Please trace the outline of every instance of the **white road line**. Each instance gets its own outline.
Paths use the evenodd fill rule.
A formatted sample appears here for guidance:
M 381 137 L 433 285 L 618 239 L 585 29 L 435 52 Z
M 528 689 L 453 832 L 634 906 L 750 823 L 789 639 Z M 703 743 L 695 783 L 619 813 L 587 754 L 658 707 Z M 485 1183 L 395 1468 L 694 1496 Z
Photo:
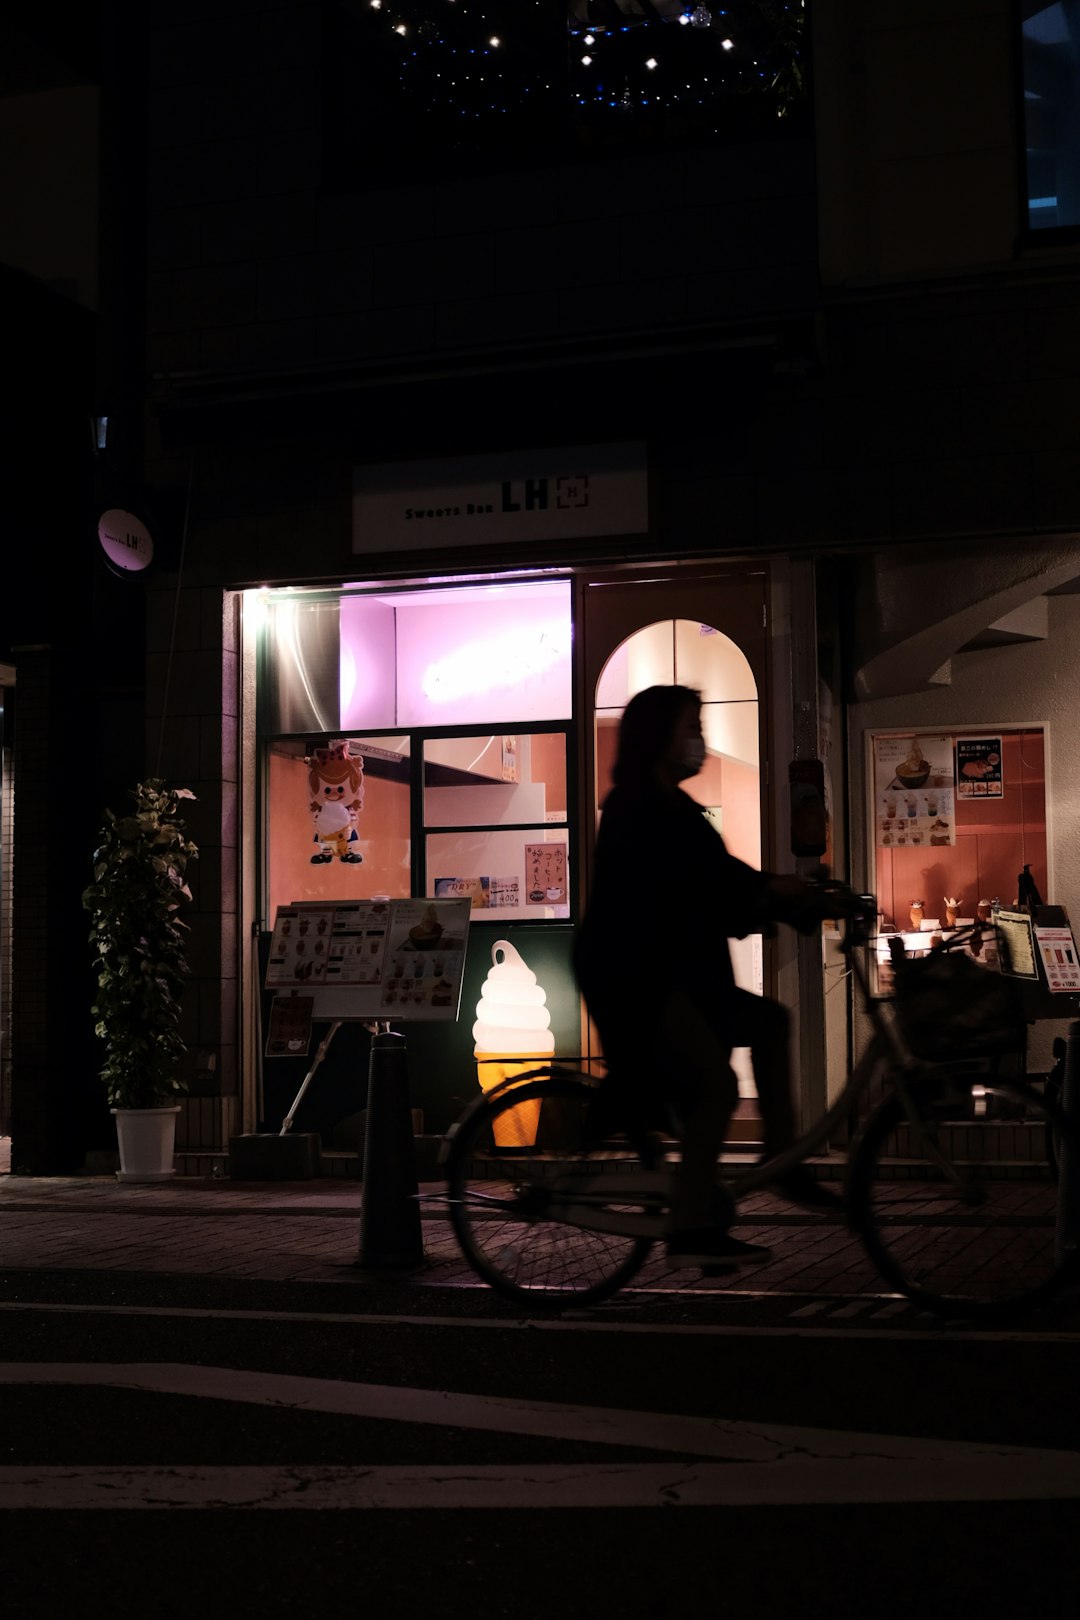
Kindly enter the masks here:
M 1080 1494 L 1080 1467 L 1075 1457 L 1063 1455 L 1058 1469 L 1022 1457 L 978 1462 L 940 1463 L 869 1459 L 853 1470 L 849 1464 L 832 1460 L 794 1459 L 780 1467 L 745 1464 L 534 1465 L 330 1467 L 0 1467 L 0 1510 L 246 1510 L 502 1510 L 709 1507 L 771 1507 L 800 1505 L 925 1503 L 1074 1499 Z
M 733 1463 L 785 1462 L 807 1457 L 852 1463 L 905 1460 L 924 1465 L 955 1462 L 987 1464 L 1006 1459 L 1031 1463 L 1080 1484 L 1080 1453 L 902 1436 L 501 1397 L 414 1387 L 403 1387 L 180 1363 L 56 1363 L 0 1363 L 0 1386 L 104 1387 L 370 1419 L 530 1435 L 603 1445 L 610 1444 L 720 1458 Z
M 605 1333 L 670 1336 L 703 1336 L 745 1338 L 808 1338 L 816 1339 L 864 1337 L 879 1340 L 947 1342 L 953 1340 L 988 1342 L 1066 1344 L 1080 1341 L 1079 1331 L 987 1330 L 973 1323 L 932 1329 L 899 1330 L 846 1327 L 841 1329 L 719 1324 L 669 1324 L 601 1320 L 586 1312 L 509 1318 L 448 1316 L 414 1313 L 365 1313 L 223 1309 L 191 1307 L 114 1305 L 24 1301 L 0 1301 L 0 1312 L 86 1314 L 308 1324 L 321 1323 L 360 1327 L 368 1325 L 456 1328 L 479 1330 Z M 827 1309 L 835 1301 L 822 1300 L 789 1314 L 788 1321 Z M 906 1301 L 896 1301 L 876 1313 L 873 1319 L 910 1309 Z

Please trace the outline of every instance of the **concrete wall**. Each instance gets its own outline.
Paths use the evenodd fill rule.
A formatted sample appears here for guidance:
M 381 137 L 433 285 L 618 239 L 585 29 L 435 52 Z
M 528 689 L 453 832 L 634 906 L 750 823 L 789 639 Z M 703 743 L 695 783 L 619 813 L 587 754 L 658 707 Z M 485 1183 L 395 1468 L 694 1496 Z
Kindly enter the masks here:
M 855 286 L 895 279 L 949 275 L 979 267 L 1010 265 L 1018 226 L 1016 106 L 1012 56 L 1011 6 L 1006 0 L 814 0 L 814 68 L 821 189 L 821 266 L 826 285 Z
M 783 308 L 814 297 L 815 224 L 810 143 L 788 141 L 532 171 L 519 186 L 495 177 L 325 194 L 320 143 L 320 4 L 219 0 L 214 6 L 155 6 L 152 24 L 149 285 L 150 369 L 164 372 L 328 363 L 454 351 L 626 329 L 651 329 Z

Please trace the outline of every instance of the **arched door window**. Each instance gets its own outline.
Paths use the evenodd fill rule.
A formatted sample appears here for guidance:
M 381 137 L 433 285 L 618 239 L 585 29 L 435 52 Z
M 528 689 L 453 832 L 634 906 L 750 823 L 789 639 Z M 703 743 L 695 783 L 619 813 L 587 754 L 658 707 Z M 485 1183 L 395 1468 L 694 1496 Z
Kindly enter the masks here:
M 702 724 L 707 753 L 702 771 L 682 786 L 703 808 L 733 855 L 760 868 L 762 846 L 758 687 L 751 665 L 735 641 L 710 625 L 682 618 L 661 620 L 639 629 L 618 645 L 603 667 L 596 686 L 594 714 L 595 801 L 598 813 L 610 788 L 619 719 L 631 696 L 653 684 L 681 684 L 695 689 L 702 698 Z M 737 983 L 759 994 L 764 990 L 760 935 L 732 941 L 732 957 Z M 644 903 L 648 901 L 648 851 L 642 850 L 642 871 L 627 880 L 640 883 Z M 734 1058 L 742 1092 L 750 1095 L 749 1075 L 741 1053 Z M 663 927 L 663 906 L 653 912 L 657 925 Z

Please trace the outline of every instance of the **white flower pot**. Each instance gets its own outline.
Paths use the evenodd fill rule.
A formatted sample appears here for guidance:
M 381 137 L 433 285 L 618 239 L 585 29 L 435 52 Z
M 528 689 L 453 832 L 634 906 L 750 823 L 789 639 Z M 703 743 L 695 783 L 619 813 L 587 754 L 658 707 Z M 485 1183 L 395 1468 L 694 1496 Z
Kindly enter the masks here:
M 121 1182 L 157 1182 L 170 1179 L 175 1175 L 174 1152 L 176 1121 L 181 1108 L 179 1104 L 145 1109 L 110 1109 L 116 1120 L 120 1165 L 116 1178 Z

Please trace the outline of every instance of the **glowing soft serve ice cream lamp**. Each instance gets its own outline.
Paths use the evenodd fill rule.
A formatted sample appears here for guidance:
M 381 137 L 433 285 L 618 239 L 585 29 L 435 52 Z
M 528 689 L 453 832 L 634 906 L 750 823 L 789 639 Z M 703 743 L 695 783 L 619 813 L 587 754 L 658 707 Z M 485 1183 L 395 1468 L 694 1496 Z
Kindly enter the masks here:
M 546 994 L 516 949 L 506 940 L 497 940 L 492 947 L 492 966 L 488 971 L 476 1009 L 477 1017 L 473 1027 L 474 1047 L 480 1085 L 486 1091 L 524 1072 L 554 1054 L 554 1039 L 550 1031 L 550 1013 L 546 1006 Z M 494 1127 L 497 1146 L 529 1146 L 535 1142 L 540 1103 L 532 1100 L 502 1114 Z

